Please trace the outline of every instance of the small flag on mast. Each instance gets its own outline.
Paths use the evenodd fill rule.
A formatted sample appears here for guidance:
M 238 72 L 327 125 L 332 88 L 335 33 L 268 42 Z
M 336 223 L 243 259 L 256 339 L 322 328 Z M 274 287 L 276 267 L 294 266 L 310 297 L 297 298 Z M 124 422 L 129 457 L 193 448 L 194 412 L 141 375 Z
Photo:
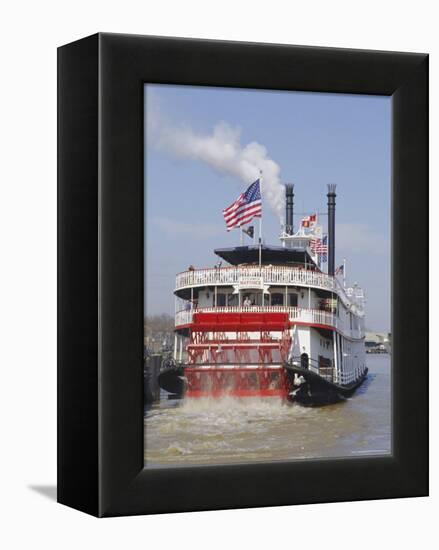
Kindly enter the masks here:
M 223 214 L 228 231 L 236 227 L 240 227 L 250 222 L 255 217 L 261 217 L 262 213 L 262 206 L 260 188 L 260 180 L 258 179 L 248 187 L 246 191 L 240 195 L 236 201 L 227 208 L 223 210 Z
M 314 215 L 307 216 L 301 219 L 301 226 L 307 228 L 313 227 L 316 224 L 317 220 L 317 214 L 312 214 Z
M 254 227 L 253 225 L 246 228 L 242 229 L 243 233 L 244 233 L 250 237 L 250 238 L 254 238 Z
M 341 264 L 340 266 L 336 268 L 335 273 L 335 275 L 344 275 L 344 264 Z

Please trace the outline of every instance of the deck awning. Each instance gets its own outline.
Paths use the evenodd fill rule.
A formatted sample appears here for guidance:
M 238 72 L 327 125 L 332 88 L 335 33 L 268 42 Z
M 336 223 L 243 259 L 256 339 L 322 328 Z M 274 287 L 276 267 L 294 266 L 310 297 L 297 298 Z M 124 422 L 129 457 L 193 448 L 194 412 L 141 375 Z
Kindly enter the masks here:
M 314 266 L 318 269 L 311 257 L 305 249 L 293 249 L 275 246 L 262 245 L 261 250 L 261 263 L 264 265 L 270 264 L 275 265 L 303 265 Z M 227 262 L 232 265 L 249 264 L 259 264 L 259 245 L 252 245 L 248 246 L 240 246 L 229 248 L 214 249 L 215 254 Z

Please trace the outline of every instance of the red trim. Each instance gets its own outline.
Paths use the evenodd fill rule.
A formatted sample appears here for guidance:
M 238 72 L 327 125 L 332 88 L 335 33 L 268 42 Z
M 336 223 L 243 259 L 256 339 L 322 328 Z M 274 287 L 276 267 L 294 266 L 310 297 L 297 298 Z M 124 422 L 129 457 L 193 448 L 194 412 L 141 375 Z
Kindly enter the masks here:
M 260 348 L 279 349 L 279 341 L 248 340 L 209 340 L 204 342 L 196 343 L 192 343 L 188 344 L 188 347 L 200 349 L 208 349 L 212 347 L 216 347 L 220 345 L 222 349 L 233 349 L 237 348 L 242 349 L 253 349 Z
M 323 324 L 313 323 L 299 322 L 291 321 L 290 323 L 290 327 L 297 325 L 302 326 L 308 326 L 316 328 L 321 328 L 323 329 L 335 331 L 336 329 L 335 327 L 331 325 L 327 325 Z
M 286 399 L 288 394 L 288 389 L 262 390 L 238 390 L 240 389 L 227 392 L 223 391 L 214 391 L 210 392 L 189 390 L 185 393 L 185 397 L 190 398 L 194 398 L 211 397 L 215 398 L 226 397 L 278 397 Z
M 291 327 L 295 325 L 306 326 L 325 329 L 334 331 L 338 329 L 331 325 L 326 325 L 314 323 L 298 322 L 294 321 L 290 321 L 289 326 Z M 189 329 L 194 327 L 194 323 L 190 323 L 182 325 L 176 325 L 174 329 L 179 330 L 185 328 Z M 238 331 L 243 330 L 241 331 L 251 330 L 249 329 L 239 328 Z M 343 332 L 338 331 L 338 332 L 344 336 Z M 232 331 L 236 331 L 233 328 Z M 270 330 L 276 330 L 275 328 Z
M 232 368 L 223 367 L 219 366 L 210 366 L 208 369 L 202 366 L 192 365 L 184 367 L 184 372 L 187 373 L 199 372 L 203 373 L 216 372 L 234 372 L 239 371 L 240 373 L 261 372 L 276 372 L 283 371 L 284 368 L 282 364 L 278 364 L 275 368 L 271 367 L 261 366 L 259 364 L 252 367 L 248 367 L 236 366 Z
M 192 326 L 192 330 L 204 332 L 213 332 L 217 331 L 228 332 L 234 331 L 243 332 L 270 331 L 282 331 L 289 327 L 289 316 L 287 312 L 222 312 L 218 313 L 214 312 L 194 312 Z

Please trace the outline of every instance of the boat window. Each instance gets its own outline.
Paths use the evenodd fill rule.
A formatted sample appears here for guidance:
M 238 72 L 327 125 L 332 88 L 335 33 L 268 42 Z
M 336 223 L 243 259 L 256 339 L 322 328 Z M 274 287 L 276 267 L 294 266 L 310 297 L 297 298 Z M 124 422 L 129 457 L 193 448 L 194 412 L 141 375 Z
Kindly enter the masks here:
M 271 295 L 271 305 L 283 306 L 284 304 L 284 294 L 280 293 L 275 293 Z
M 218 293 L 217 296 L 217 301 L 216 306 L 219 307 L 224 307 L 226 304 L 226 295 L 221 293 Z
M 298 295 L 295 293 L 288 295 L 288 305 L 291 307 L 297 307 L 298 303 Z
M 249 307 L 253 305 L 254 305 L 254 298 L 251 294 L 247 293 L 242 296 L 242 305 L 245 307 Z

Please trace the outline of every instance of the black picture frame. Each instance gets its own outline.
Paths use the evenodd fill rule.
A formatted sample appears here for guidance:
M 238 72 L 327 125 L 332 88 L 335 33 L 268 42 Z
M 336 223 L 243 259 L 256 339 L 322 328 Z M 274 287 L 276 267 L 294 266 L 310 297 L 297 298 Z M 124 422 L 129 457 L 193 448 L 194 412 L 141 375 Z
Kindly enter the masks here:
M 58 49 L 58 501 L 97 516 L 110 516 L 419 496 L 428 495 L 428 56 L 424 54 L 384 52 L 107 34 L 97 34 Z M 314 460 L 242 465 L 210 466 L 155 470 L 143 469 L 143 182 L 143 83 L 161 83 L 383 95 L 392 96 L 392 338 L 393 342 L 392 399 L 393 456 Z M 416 263 L 416 279 L 411 267 Z M 417 231 L 411 230 L 415 218 Z

